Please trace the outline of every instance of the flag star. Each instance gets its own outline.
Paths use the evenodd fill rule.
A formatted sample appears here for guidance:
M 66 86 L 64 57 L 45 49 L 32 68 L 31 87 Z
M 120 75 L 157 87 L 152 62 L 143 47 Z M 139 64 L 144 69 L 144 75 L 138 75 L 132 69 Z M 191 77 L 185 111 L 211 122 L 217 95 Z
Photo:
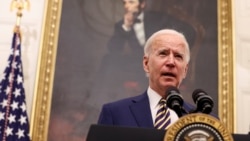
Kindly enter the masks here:
M 3 108 L 7 106 L 8 104 L 8 102 L 5 98 L 2 103 L 0 103 L 1 104 Z
M 24 102 L 23 102 L 21 106 L 22 111 L 25 112 L 26 110 L 26 106 Z
M 7 136 L 12 135 L 13 135 L 12 130 L 14 129 L 7 127 L 6 131 L 5 131 L 7 135 Z
M 15 50 L 15 56 L 19 56 L 20 55 L 19 50 Z
M 14 101 L 13 102 L 11 105 L 11 106 L 14 112 L 15 109 L 18 109 L 18 102 Z
M 6 119 L 4 117 L 5 113 L 1 112 L 0 113 L 0 121 Z
M 22 76 L 18 75 L 17 81 L 18 83 L 19 84 L 23 82 L 23 80 Z
M 18 132 L 16 134 L 18 137 L 18 139 L 21 139 L 19 138 L 24 137 L 24 130 L 18 129 Z
M 15 119 L 16 116 L 11 114 L 10 115 L 8 118 L 10 125 L 12 122 L 16 122 Z
M 19 120 L 19 121 L 21 124 L 22 125 L 26 123 L 26 117 L 21 115 L 20 119 Z
M 16 98 L 21 95 L 20 91 L 22 90 L 19 89 L 17 87 L 13 93 L 14 94 Z
M 19 69 L 21 68 L 21 65 L 18 63 L 16 63 L 16 68 Z

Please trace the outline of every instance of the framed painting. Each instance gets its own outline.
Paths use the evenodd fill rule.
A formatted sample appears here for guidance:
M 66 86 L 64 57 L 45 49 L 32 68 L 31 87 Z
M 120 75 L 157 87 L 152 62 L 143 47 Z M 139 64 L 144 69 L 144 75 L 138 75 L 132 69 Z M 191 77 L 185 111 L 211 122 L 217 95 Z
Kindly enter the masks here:
M 131 47 L 131 44 L 118 42 L 116 46 L 122 46 L 122 52 L 116 52 L 118 48 L 113 48 L 111 43 L 113 35 L 119 22 L 123 19 L 124 8 L 123 1 L 105 0 L 79 0 L 69 1 L 47 0 L 46 13 L 43 31 L 42 45 L 39 63 L 39 72 L 37 76 L 36 92 L 34 97 L 33 113 L 31 123 L 31 132 L 32 140 L 41 141 L 46 140 L 50 141 L 63 140 L 85 140 L 90 125 L 96 123 L 102 104 L 112 101 L 142 93 L 146 90 L 148 84 L 145 76 L 141 77 L 140 74 L 144 74 L 142 68 L 135 62 L 140 62 L 142 47 L 135 51 Z M 215 104 L 214 109 L 214 113 L 218 114 L 221 120 L 228 128 L 232 133 L 234 130 L 234 94 L 233 71 L 232 8 L 232 4 L 231 0 L 214 0 L 206 1 L 192 0 L 188 2 L 184 1 L 166 0 L 146 0 L 146 5 L 143 9 L 146 17 L 146 12 L 152 11 L 164 16 L 168 15 L 187 25 L 195 34 L 186 34 L 190 44 L 191 58 L 188 75 L 180 89 L 185 100 L 192 102 L 191 94 L 193 90 L 199 88 L 204 89 L 207 93 L 213 97 Z M 152 20 L 158 22 L 151 24 L 151 28 L 159 22 L 156 20 Z M 134 55 L 135 52 L 139 53 Z

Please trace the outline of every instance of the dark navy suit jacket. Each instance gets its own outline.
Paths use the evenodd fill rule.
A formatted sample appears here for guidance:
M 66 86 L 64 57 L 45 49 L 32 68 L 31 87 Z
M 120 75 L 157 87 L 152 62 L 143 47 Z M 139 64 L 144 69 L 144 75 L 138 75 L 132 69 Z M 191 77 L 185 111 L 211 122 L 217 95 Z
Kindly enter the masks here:
M 98 122 L 98 124 L 113 125 L 121 126 L 138 127 L 153 128 L 153 122 L 151 114 L 147 92 L 142 93 L 144 94 L 138 96 L 121 100 L 116 102 L 105 104 L 102 109 Z M 184 103 L 184 110 L 189 111 L 194 107 L 189 104 L 185 103 Z

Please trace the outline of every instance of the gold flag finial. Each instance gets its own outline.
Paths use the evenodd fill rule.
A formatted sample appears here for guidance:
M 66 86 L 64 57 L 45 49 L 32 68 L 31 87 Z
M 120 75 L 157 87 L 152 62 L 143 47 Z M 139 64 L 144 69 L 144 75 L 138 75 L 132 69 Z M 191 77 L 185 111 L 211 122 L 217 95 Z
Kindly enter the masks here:
M 24 9 L 29 10 L 30 8 L 30 4 L 29 0 L 12 0 L 10 10 L 12 11 L 16 9 L 17 11 L 17 13 L 16 26 L 20 26 L 20 22 L 22 15 L 22 10 Z

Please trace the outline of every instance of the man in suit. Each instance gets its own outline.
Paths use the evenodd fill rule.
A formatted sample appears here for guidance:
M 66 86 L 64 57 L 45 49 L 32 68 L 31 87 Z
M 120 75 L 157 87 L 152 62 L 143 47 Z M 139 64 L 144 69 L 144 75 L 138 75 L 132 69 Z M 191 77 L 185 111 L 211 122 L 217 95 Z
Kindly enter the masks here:
M 144 47 L 143 68 L 148 78 L 149 85 L 147 90 L 142 94 L 138 96 L 133 97 L 124 99 L 114 102 L 106 104 L 103 106 L 98 122 L 99 124 L 114 125 L 122 126 L 141 127 L 146 127 L 150 128 L 154 127 L 154 122 L 156 119 L 156 115 L 159 104 L 160 99 L 166 99 L 166 90 L 170 87 L 180 87 L 182 81 L 186 76 L 188 69 L 188 65 L 190 58 L 190 51 L 188 43 L 184 35 L 176 30 L 170 29 L 165 29 L 157 32 L 152 35 L 147 41 Z M 177 116 L 176 112 L 170 109 L 170 125 L 177 121 L 179 117 Z M 184 102 L 184 106 L 183 107 L 187 112 L 194 108 L 188 103 Z
M 97 77 L 97 88 L 94 93 L 103 93 L 99 96 L 94 98 L 95 100 L 99 99 L 102 101 L 107 101 L 111 99 L 117 99 L 135 95 L 143 91 L 148 85 L 146 77 L 143 70 L 141 66 L 141 58 L 143 55 L 143 46 L 145 45 L 145 41 L 155 32 L 162 29 L 167 28 L 175 29 L 181 32 L 188 37 L 188 43 L 193 44 L 195 37 L 195 32 L 193 28 L 188 24 L 177 19 L 165 13 L 149 11 L 145 11 L 146 4 L 146 0 L 123 0 L 124 11 L 124 16 L 122 20 L 115 24 L 114 32 L 109 41 L 107 45 L 108 50 L 108 54 L 103 58 Z

